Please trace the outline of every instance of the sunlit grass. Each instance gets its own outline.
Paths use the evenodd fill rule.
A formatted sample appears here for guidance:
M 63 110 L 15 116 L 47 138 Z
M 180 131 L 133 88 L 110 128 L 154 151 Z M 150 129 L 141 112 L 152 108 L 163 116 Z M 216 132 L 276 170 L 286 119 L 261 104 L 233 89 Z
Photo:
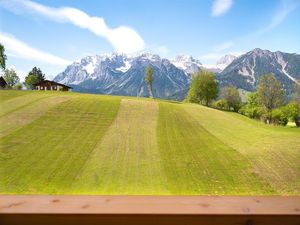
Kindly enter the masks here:
M 234 113 L 220 111 L 198 105 L 141 98 L 92 95 L 87 94 L 52 92 L 0 91 L 0 194 L 115 194 L 198 195 L 300 195 L 300 130 L 291 126 L 283 127 L 270 126 Z

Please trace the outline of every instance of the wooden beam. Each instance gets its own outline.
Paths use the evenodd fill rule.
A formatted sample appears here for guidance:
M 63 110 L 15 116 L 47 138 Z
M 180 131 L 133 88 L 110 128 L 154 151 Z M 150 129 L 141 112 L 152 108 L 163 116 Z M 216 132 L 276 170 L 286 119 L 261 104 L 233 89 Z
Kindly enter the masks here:
M 153 224 L 157 225 L 164 224 L 180 225 L 187 224 L 203 224 L 207 225 L 214 224 L 244 224 L 248 225 L 261 224 L 300 224 L 300 197 L 268 197 L 198 196 L 74 196 L 26 196 L 0 195 L 0 225 L 25 224 L 103 224 Z

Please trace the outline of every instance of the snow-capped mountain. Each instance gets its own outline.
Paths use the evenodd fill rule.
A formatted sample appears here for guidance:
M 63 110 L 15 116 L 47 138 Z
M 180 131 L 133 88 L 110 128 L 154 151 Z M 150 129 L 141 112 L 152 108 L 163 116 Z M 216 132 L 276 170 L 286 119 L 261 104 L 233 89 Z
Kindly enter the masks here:
M 145 68 L 150 65 L 154 69 L 155 77 L 153 84 L 153 88 L 155 97 L 163 98 L 167 98 L 176 92 L 187 88 L 189 83 L 190 75 L 184 71 L 178 68 L 167 59 L 164 59 L 157 55 L 149 53 L 144 53 L 137 56 L 130 56 L 123 54 L 114 53 L 112 54 L 108 54 L 85 57 L 78 62 L 75 62 L 67 67 L 65 71 L 57 75 L 54 80 L 66 84 L 71 85 L 76 91 L 99 93 L 119 95 L 140 96 L 149 96 L 147 85 L 144 80 Z
M 54 80 L 67 84 L 77 85 L 82 83 L 88 80 L 95 80 L 103 82 L 110 82 L 117 78 L 119 73 L 123 73 L 130 69 L 131 65 L 131 59 L 125 55 L 114 53 L 110 54 L 107 54 L 91 56 L 88 56 L 68 66 L 64 72 L 56 76 Z
M 279 52 L 281 51 L 273 52 L 268 50 L 264 50 L 257 48 L 253 50 L 248 52 L 233 60 L 231 64 L 226 67 L 219 75 L 218 73 L 218 78 L 223 86 L 230 84 L 249 91 L 255 90 L 255 88 L 258 83 L 261 76 L 267 73 L 273 73 L 279 81 L 280 80 L 283 84 L 285 89 L 290 93 L 294 84 L 300 79 L 300 55 L 293 53 L 294 54 Z
M 238 56 L 230 54 L 226 54 L 228 55 L 225 55 L 219 59 L 216 63 L 216 68 L 221 69 L 219 70 L 223 70 L 235 60 Z
M 223 56 L 218 60 L 217 61 L 215 65 L 204 65 L 204 67 L 205 69 L 213 72 L 218 73 L 222 72 L 232 61 L 238 57 L 237 55 L 229 54 Z
M 198 60 L 193 58 L 192 56 L 188 55 L 177 55 L 173 61 L 172 59 L 172 63 L 178 68 L 181 69 L 187 73 L 190 74 L 194 73 L 198 71 L 203 67 L 202 63 Z
M 149 96 L 147 85 L 144 79 L 145 68 L 150 65 L 154 70 L 154 79 L 153 88 L 155 97 L 164 98 L 177 98 L 182 99 L 187 92 L 192 73 L 202 69 L 207 69 L 197 60 L 190 56 L 186 55 L 177 56 L 174 60 L 170 61 L 155 54 L 148 53 L 144 53 L 134 56 L 115 53 L 107 54 L 91 56 L 86 57 L 68 66 L 65 71 L 57 75 L 54 80 L 68 85 L 73 87 L 75 91 L 118 95 L 141 96 Z M 255 49 L 238 57 L 228 55 L 221 58 L 217 63 L 224 66 L 230 64 L 221 72 L 215 71 L 221 86 L 225 86 L 230 84 L 242 89 L 251 91 L 255 89 L 259 79 L 263 74 L 272 73 L 283 83 L 286 90 L 290 93 L 294 84 L 300 79 L 300 55 L 280 52 L 271 52 L 267 50 Z

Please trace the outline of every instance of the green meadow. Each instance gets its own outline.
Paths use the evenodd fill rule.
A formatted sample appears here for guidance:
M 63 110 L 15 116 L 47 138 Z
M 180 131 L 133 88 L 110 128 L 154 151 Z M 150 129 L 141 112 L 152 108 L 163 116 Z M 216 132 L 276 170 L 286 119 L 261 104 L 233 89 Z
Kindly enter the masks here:
M 284 127 L 267 125 L 235 113 L 221 111 L 194 104 L 139 98 L 59 92 L 17 91 L 4 91 L 0 92 L 0 194 L 91 194 L 134 195 L 300 195 L 300 130 L 292 126 Z

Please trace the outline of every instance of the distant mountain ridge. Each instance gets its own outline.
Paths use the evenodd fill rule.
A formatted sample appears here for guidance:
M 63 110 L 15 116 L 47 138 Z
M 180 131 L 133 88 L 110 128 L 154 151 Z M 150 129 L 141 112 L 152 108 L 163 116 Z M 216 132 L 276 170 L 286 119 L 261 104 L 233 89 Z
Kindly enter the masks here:
M 260 77 L 264 74 L 269 73 L 273 73 L 276 77 L 279 80 L 283 83 L 284 87 L 289 94 L 291 92 L 294 84 L 297 83 L 300 78 L 300 55 L 293 53 L 284 53 L 279 51 L 273 52 L 257 48 L 244 54 L 232 61 L 222 72 L 217 75 L 217 78 L 220 82 L 222 86 L 230 85 L 230 84 L 242 89 L 250 91 L 254 91 L 259 81 Z
M 88 56 L 70 65 L 61 73 L 54 78 L 54 81 L 63 83 L 72 86 L 75 91 L 96 93 L 117 95 L 140 96 L 149 96 L 147 85 L 144 80 L 144 71 L 147 66 L 153 66 L 155 77 L 153 87 L 155 97 L 164 98 L 171 98 L 182 99 L 187 92 L 191 78 L 191 74 L 200 70 L 208 70 L 216 72 L 219 81 L 221 86 L 232 85 L 245 90 L 254 91 L 260 77 L 266 73 L 273 73 L 283 84 L 288 93 L 290 93 L 294 84 L 300 79 L 300 55 L 294 53 L 272 52 L 266 50 L 262 50 L 257 48 L 238 57 L 233 55 L 226 55 L 218 61 L 215 68 L 207 68 L 198 60 L 189 55 L 179 55 L 173 60 L 162 58 L 159 55 L 150 53 L 144 53 L 134 56 L 116 53 Z
M 140 55 L 131 57 L 123 54 L 111 53 L 113 54 L 90 56 L 84 58 L 79 62 L 75 62 L 67 67 L 65 71 L 57 75 L 54 80 L 60 82 L 73 86 L 75 90 L 87 92 L 118 95 L 141 96 L 149 96 L 147 85 L 144 79 L 144 72 L 146 67 L 150 65 L 153 67 L 155 76 L 153 85 L 154 95 L 161 98 L 169 98 L 173 93 L 187 88 L 189 83 L 190 74 L 172 64 L 168 59 L 161 58 L 159 55 L 148 53 L 144 53 Z

